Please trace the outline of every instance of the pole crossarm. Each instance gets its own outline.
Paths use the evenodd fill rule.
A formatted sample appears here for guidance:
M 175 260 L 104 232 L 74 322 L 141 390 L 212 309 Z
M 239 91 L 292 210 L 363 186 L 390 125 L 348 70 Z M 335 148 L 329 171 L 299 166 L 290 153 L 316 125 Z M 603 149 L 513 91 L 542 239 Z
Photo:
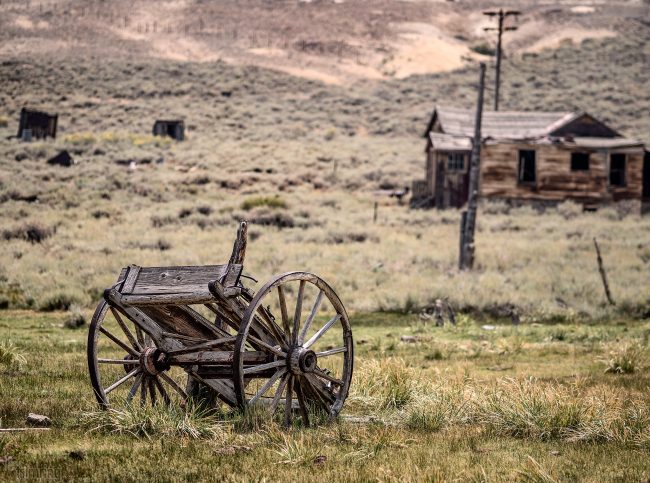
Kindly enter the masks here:
M 516 26 L 506 27 L 504 26 L 504 22 L 507 17 L 512 16 L 516 17 L 522 13 L 516 10 L 507 10 L 499 9 L 498 11 L 494 10 L 487 11 L 483 11 L 483 14 L 491 18 L 496 16 L 498 19 L 498 27 L 486 27 L 482 30 L 487 31 L 494 31 L 498 32 L 497 48 L 496 53 L 496 66 L 495 87 L 494 110 L 498 112 L 499 104 L 500 72 L 501 70 L 502 44 L 502 38 L 503 32 L 518 30 Z

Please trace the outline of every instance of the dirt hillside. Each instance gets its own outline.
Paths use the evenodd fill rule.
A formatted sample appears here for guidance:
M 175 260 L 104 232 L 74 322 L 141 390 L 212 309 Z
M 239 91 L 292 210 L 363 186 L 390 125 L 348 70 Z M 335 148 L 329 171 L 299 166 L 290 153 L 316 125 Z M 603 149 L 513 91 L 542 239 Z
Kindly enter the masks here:
M 0 3 L 0 57 L 15 57 L 47 54 L 146 57 L 183 61 L 208 62 L 222 60 L 233 64 L 269 67 L 302 77 L 338 84 L 364 79 L 404 78 L 410 75 L 451 71 L 483 56 L 495 47 L 495 34 L 483 29 L 494 25 L 494 20 L 482 15 L 482 11 L 496 8 L 493 1 L 306 0 L 157 0 L 112 1 L 50 0 L 5 0 Z M 580 42 L 588 38 L 612 37 L 625 32 L 630 23 L 649 18 L 649 6 L 639 1 L 604 2 L 587 0 L 583 2 L 502 2 L 497 5 L 521 11 L 522 16 L 508 18 L 508 25 L 519 29 L 504 36 L 505 53 L 512 55 L 558 47 L 561 43 Z

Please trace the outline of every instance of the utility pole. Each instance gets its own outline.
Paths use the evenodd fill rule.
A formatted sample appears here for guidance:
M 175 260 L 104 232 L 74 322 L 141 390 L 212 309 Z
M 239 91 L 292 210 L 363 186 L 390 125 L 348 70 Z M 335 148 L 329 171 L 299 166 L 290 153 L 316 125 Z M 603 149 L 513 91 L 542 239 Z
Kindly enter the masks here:
M 468 210 L 463 212 L 461 222 L 461 243 L 459 261 L 459 266 L 461 270 L 473 269 L 474 257 L 474 239 L 478 201 L 478 196 L 480 172 L 481 128 L 485 81 L 485 64 L 480 62 L 479 90 L 476 113 L 474 134 L 469 177 L 469 187 Z
M 496 58 L 495 94 L 494 101 L 494 110 L 498 112 L 499 100 L 500 73 L 502 50 L 502 35 L 504 31 L 512 31 L 517 30 L 517 26 L 509 27 L 504 27 L 504 21 L 509 16 L 517 16 L 521 14 L 521 12 L 512 10 L 504 11 L 501 9 L 498 11 L 484 11 L 483 14 L 490 17 L 498 17 L 498 27 L 496 28 L 490 27 L 484 28 L 484 31 L 498 31 L 498 36 Z

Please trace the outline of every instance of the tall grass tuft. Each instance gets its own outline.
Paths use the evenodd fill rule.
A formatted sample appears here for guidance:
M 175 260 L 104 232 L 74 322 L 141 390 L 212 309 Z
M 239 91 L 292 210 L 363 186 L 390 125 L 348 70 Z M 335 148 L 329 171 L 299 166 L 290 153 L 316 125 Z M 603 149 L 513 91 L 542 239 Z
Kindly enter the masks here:
M 133 405 L 127 408 L 119 410 L 113 409 L 102 411 L 87 412 L 82 414 L 82 425 L 92 431 L 132 435 L 137 438 L 147 438 L 171 436 L 179 436 L 197 439 L 201 438 L 224 439 L 228 432 L 226 424 L 217 417 L 198 407 L 191 406 L 184 409 L 173 405 L 161 405 L 142 407 L 138 405 Z
M 627 344 L 610 352 L 610 358 L 607 362 L 607 367 L 604 373 L 623 374 L 631 374 L 638 370 L 644 361 L 645 352 L 644 347 L 637 343 L 635 344 Z
M 415 376 L 406 366 L 402 359 L 392 358 L 381 360 L 373 360 L 365 364 L 356 371 L 353 398 L 368 406 L 381 410 L 391 410 L 402 409 L 413 399 L 415 388 L 414 382 Z
M 583 420 L 586 410 L 583 400 L 574 396 L 565 387 L 554 385 L 546 385 L 533 379 L 527 379 L 522 381 L 508 380 L 489 391 L 482 397 L 477 398 L 475 412 L 476 419 L 495 434 L 524 438 L 531 438 L 543 440 L 562 438 L 577 430 Z
M 20 370 L 27 362 L 25 357 L 19 351 L 16 345 L 10 340 L 0 341 L 0 365 L 4 366 L 8 369 L 16 369 Z
M 317 456 L 322 455 L 322 446 L 317 445 L 310 439 L 308 439 L 305 433 L 300 433 L 299 436 L 288 434 L 281 434 L 283 440 L 273 445 L 274 449 L 272 451 L 279 457 L 278 464 L 307 465 L 313 463 Z
M 452 425 L 468 422 L 471 415 L 468 411 L 471 393 L 466 395 L 465 387 L 454 384 L 443 384 L 430 388 L 413 398 L 412 402 L 406 407 L 404 416 L 406 425 L 409 429 L 431 432 L 435 432 Z

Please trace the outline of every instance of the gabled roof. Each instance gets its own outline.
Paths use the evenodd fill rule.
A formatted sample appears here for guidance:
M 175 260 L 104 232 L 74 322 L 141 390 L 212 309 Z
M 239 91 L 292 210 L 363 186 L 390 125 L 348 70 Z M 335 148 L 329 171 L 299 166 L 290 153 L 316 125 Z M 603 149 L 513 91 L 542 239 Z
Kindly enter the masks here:
M 555 112 L 533 111 L 484 111 L 483 114 L 481 130 L 483 138 L 517 140 L 541 138 L 547 136 L 560 135 L 573 125 L 588 123 L 598 130 L 600 137 L 619 137 L 618 133 L 601 122 L 584 112 Z M 428 137 L 437 120 L 443 133 L 455 136 L 464 136 L 473 137 L 474 132 L 475 114 L 474 110 L 437 106 L 434 111 L 429 122 L 425 136 Z

